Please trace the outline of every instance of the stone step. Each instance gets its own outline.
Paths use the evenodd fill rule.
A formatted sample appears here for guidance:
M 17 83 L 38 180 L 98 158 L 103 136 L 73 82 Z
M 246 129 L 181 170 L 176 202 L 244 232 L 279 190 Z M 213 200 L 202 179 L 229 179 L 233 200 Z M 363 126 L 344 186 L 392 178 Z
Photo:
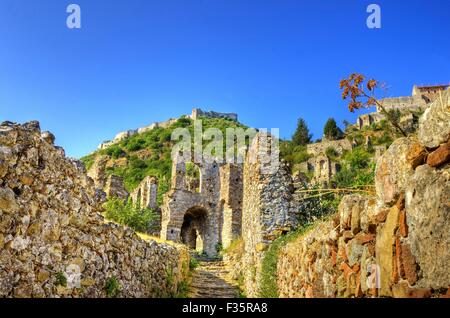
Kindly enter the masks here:
M 192 298 L 235 298 L 239 296 L 239 289 L 227 280 L 227 276 L 229 271 L 221 260 L 211 261 L 213 260 L 200 260 L 199 266 L 193 275 L 189 293 L 187 294 Z

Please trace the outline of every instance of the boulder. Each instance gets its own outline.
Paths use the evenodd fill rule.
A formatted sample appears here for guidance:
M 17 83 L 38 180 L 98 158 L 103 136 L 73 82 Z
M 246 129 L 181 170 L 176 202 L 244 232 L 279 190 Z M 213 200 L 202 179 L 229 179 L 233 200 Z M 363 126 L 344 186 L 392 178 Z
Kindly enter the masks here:
M 438 167 L 450 161 L 450 141 L 445 144 L 443 144 L 429 155 L 427 160 L 427 164 L 432 167 Z
M 410 242 L 411 252 L 418 264 L 421 270 L 421 275 L 417 283 L 419 287 L 430 287 L 435 289 L 444 288 L 448 288 L 450 280 L 450 272 L 448 267 L 450 258 L 450 206 L 448 201 L 450 197 L 450 168 L 438 170 L 432 168 L 427 165 L 424 165 L 417 168 L 415 173 L 409 181 L 406 190 L 406 207 L 408 231 L 408 238 Z
M 397 206 L 393 206 L 388 213 L 386 221 L 382 227 L 379 230 L 377 234 L 376 245 L 376 259 L 377 263 L 380 268 L 380 283 L 379 296 L 392 296 L 391 287 L 391 279 L 394 266 L 393 256 L 394 254 L 395 236 L 398 226 L 398 221 L 399 211 Z
M 448 90 L 439 96 L 425 112 L 421 117 L 419 121 L 419 125 L 418 136 L 421 143 L 429 148 L 435 148 L 442 144 L 447 142 L 450 138 L 450 91 Z
M 401 138 L 396 140 L 379 160 L 375 172 L 375 184 L 378 197 L 381 202 L 389 206 L 396 202 L 401 192 L 403 192 L 407 182 L 408 178 L 412 175 L 414 171 L 410 163 L 408 162 L 407 155 L 411 148 L 416 142 L 409 138 Z

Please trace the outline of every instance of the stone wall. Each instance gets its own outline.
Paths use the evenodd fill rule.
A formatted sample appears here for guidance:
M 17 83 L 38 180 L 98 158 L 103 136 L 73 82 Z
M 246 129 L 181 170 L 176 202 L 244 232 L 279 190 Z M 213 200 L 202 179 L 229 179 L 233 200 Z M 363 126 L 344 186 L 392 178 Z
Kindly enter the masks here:
M 281 297 L 439 297 L 450 293 L 450 272 L 448 268 L 450 236 L 450 208 L 448 201 L 450 194 L 450 117 L 448 91 L 441 98 L 433 103 L 420 120 L 419 139 L 403 138 L 396 140 L 377 163 L 375 182 L 377 197 L 354 195 L 344 197 L 335 216 L 330 220 L 324 221 L 282 249 L 278 264 L 278 289 Z
M 220 198 L 220 166 L 217 162 L 205 160 L 200 164 L 196 164 L 200 171 L 200 192 L 190 190 L 186 177 L 186 166 L 187 162 L 181 158 L 175 158 L 173 162 L 171 189 L 165 194 L 162 208 L 161 233 L 162 238 L 168 240 L 185 243 L 200 252 L 204 252 L 211 256 L 217 254 L 217 246 L 221 241 L 222 212 Z
M 158 207 L 157 203 L 158 181 L 156 177 L 151 176 L 147 176 L 131 194 L 130 196 L 132 200 L 135 204 L 139 204 L 141 208 L 150 208 L 156 210 Z
M 242 174 L 243 176 L 242 165 L 232 164 L 226 164 L 220 168 L 220 176 L 221 182 L 220 195 L 221 209 L 223 214 L 222 221 L 222 244 L 224 248 L 228 247 L 232 241 L 237 239 L 241 236 L 242 216 L 243 185 Z
M 286 166 L 282 163 L 269 174 L 265 169 L 268 161 L 266 157 L 273 154 L 274 149 L 271 148 L 272 137 L 265 137 L 262 133 L 258 133 L 250 146 L 244 167 L 244 176 L 243 180 L 244 190 L 242 224 L 242 236 L 245 245 L 242 263 L 245 280 L 244 288 L 248 297 L 258 297 L 260 288 L 262 259 L 270 243 L 284 233 L 288 232 L 296 226 L 296 217 L 290 208 L 292 197 L 292 179 Z M 268 138 L 268 143 L 262 143 L 262 138 Z
M 223 113 L 211 111 L 204 111 L 200 109 L 196 108 L 194 108 L 191 113 L 190 118 L 194 120 L 198 119 L 202 117 L 211 118 L 223 118 L 230 119 L 236 121 L 238 121 L 238 115 L 234 113 Z
M 168 296 L 176 294 L 179 283 L 184 280 L 188 270 L 189 256 L 184 248 L 140 239 L 132 230 L 115 224 L 105 223 L 100 213 L 102 200 L 95 189 L 93 180 L 85 174 L 84 166 L 78 162 L 65 158 L 63 150 L 53 145 L 48 139 L 41 135 L 38 122 L 32 122 L 22 125 L 5 122 L 0 125 L 0 297 L 105 297 L 114 295 L 120 297 L 149 297 Z
M 337 152 L 340 156 L 345 151 L 351 151 L 352 149 L 352 145 L 350 141 L 346 139 L 342 139 L 340 140 L 336 140 L 328 141 L 330 140 L 325 140 L 321 142 L 310 144 L 307 145 L 307 151 L 309 155 L 316 156 L 322 154 L 324 154 L 328 148 L 332 148 L 337 151 Z

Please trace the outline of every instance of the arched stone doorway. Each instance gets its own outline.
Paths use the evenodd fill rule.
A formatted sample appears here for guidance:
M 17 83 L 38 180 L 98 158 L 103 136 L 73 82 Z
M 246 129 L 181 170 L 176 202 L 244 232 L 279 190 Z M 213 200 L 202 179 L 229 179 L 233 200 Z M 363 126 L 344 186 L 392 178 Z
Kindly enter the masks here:
M 191 249 L 195 250 L 199 252 L 203 252 L 206 228 L 207 212 L 205 208 L 199 207 L 195 207 L 188 209 L 184 216 L 183 222 L 180 235 L 182 243 L 186 245 Z

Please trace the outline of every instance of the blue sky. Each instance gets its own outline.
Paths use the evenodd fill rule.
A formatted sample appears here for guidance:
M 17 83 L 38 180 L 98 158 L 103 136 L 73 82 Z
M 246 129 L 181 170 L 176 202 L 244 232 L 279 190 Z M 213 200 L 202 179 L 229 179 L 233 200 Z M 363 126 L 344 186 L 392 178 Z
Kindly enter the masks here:
M 117 132 L 189 113 L 193 107 L 238 113 L 242 123 L 259 128 L 280 128 L 281 137 L 290 137 L 295 128 L 297 117 L 304 117 L 315 137 L 320 139 L 323 126 L 328 117 L 334 117 L 340 125 L 344 119 L 354 121 L 357 115 L 348 112 L 338 89 L 338 80 L 355 71 L 388 82 L 391 96 L 409 95 L 414 84 L 448 83 L 450 79 L 449 0 L 378 1 L 350 0 L 295 1 L 283 0 L 74 0 L 69 1 L 57 0 L 0 0 L 0 119 L 21 122 L 38 119 L 42 128 L 56 133 L 57 144 L 64 147 L 68 155 L 79 157 L 92 151 L 103 140 L 112 138 Z M 366 27 L 366 6 L 376 2 L 382 7 L 382 29 L 372 31 Z M 66 27 L 66 6 L 71 3 L 80 4 L 82 12 L 82 30 L 71 30 Z

